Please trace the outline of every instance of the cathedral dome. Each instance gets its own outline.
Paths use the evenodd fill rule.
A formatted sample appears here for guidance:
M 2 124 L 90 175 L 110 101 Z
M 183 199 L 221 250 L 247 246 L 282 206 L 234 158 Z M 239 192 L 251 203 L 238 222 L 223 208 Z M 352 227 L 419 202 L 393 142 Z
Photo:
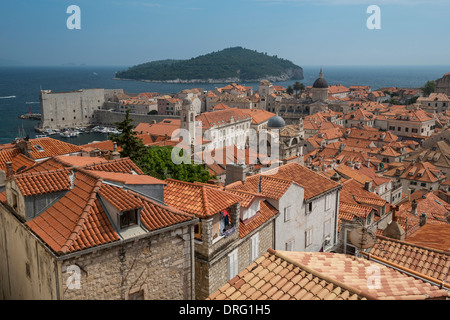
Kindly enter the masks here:
M 323 77 L 323 73 L 321 68 L 319 75 L 319 77 L 315 82 L 314 81 L 313 88 L 328 88 L 328 84 L 326 80 Z
M 314 88 L 328 88 L 328 84 L 327 81 L 323 78 L 319 78 L 314 82 L 313 87 Z
M 277 115 L 276 115 L 269 119 L 267 126 L 270 128 L 284 128 L 286 124 L 283 118 Z

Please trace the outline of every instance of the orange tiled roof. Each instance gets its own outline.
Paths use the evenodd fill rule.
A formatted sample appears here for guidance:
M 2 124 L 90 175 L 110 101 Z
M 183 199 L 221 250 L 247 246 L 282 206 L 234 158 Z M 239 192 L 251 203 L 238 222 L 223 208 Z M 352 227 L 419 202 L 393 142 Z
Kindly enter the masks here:
M 449 259 L 450 257 L 450 224 L 425 224 L 410 236 L 405 239 L 409 243 L 414 244 L 418 246 L 424 246 L 447 252 Z
M 254 175 L 256 176 L 247 177 L 245 181 L 238 181 L 227 186 L 230 189 L 241 190 L 254 193 L 258 193 L 259 185 L 260 183 L 261 187 L 259 193 L 263 195 L 268 198 L 272 199 L 279 200 L 289 188 L 293 184 L 292 180 L 287 180 L 278 178 L 271 175 Z
M 36 160 L 60 155 L 76 153 L 80 152 L 82 148 L 78 146 L 55 139 L 49 138 L 48 137 L 44 138 L 30 139 L 32 147 L 31 151 L 28 153 L 31 158 Z
M 213 127 L 229 123 L 233 117 L 235 121 L 240 121 L 250 119 L 252 118 L 240 109 L 236 108 L 229 108 L 231 109 L 220 110 L 211 112 L 207 112 L 200 114 L 196 116 L 196 121 L 202 121 L 203 131 Z
M 192 220 L 194 217 L 177 209 L 158 203 L 130 190 L 105 183 L 91 171 L 79 168 L 74 170 L 74 185 L 64 196 L 44 212 L 32 220 L 26 223 L 35 234 L 40 238 L 55 252 L 60 255 L 77 251 L 120 240 L 120 238 L 99 201 L 100 197 L 109 202 L 116 208 L 121 211 L 132 209 L 141 208 L 141 220 L 145 228 L 149 231 L 159 229 L 182 222 Z M 49 171 L 41 174 L 49 175 Z
M 269 249 L 265 255 L 259 258 L 235 277 L 208 297 L 207 300 L 323 300 L 363 300 L 372 299 L 374 298 L 354 288 L 348 286 L 312 269 L 307 265 L 293 259 L 285 252 L 276 251 Z
M 392 263 L 438 280 L 441 282 L 444 281 L 449 282 L 447 275 L 450 271 L 450 253 L 417 244 L 410 243 L 409 240 L 403 241 L 389 238 L 382 236 L 377 236 L 377 244 L 367 253 L 373 256 L 378 257 L 386 260 Z
M 167 135 L 170 138 L 175 130 L 179 129 L 181 125 L 181 119 L 165 119 L 160 122 L 155 124 L 143 123 L 138 124 L 134 131 L 138 133 L 146 133 L 152 136 L 163 136 Z
M 325 275 L 330 279 L 344 283 L 358 292 L 363 292 L 380 300 L 423 300 L 429 298 L 448 298 L 446 290 L 441 289 L 437 286 L 433 286 L 428 283 L 398 271 L 390 267 L 371 261 L 361 258 L 334 253 L 320 252 L 282 252 L 293 260 L 307 266 L 313 270 Z M 377 268 L 380 279 L 379 286 L 374 286 L 368 281 L 369 271 L 373 267 Z
M 105 180 L 117 182 L 129 185 L 148 185 L 163 184 L 167 183 L 162 180 L 158 179 L 148 175 L 116 172 L 99 171 L 91 170 L 90 172 L 96 176 Z
M 340 184 L 309 169 L 297 163 L 291 163 L 284 165 L 265 172 L 265 174 L 276 178 L 293 181 L 301 186 L 305 189 L 305 200 L 310 199 L 340 186 Z
M 98 192 L 100 196 L 101 196 L 105 199 L 117 209 L 120 211 L 124 211 L 141 208 L 144 206 L 141 200 L 120 187 L 116 187 L 103 183 L 100 188 Z
M 143 209 L 141 211 L 141 220 L 147 230 L 152 231 L 156 230 L 173 225 L 191 220 L 195 217 L 171 206 L 161 204 L 149 199 L 142 196 L 131 191 L 128 191 L 142 201 L 143 205 Z
M 102 182 L 77 171 L 75 181 L 75 187 L 52 206 L 40 215 L 32 220 L 26 223 L 36 235 L 40 237 L 52 250 L 59 254 L 64 254 L 108 243 L 119 240 L 119 236 L 114 230 L 101 206 L 96 198 L 95 194 Z
M 110 172 L 123 173 L 127 173 L 131 174 L 136 173 L 140 175 L 144 174 L 143 172 L 130 158 L 126 157 L 127 158 L 122 158 L 114 160 L 110 160 L 106 163 L 94 164 L 83 167 L 88 170 L 101 171 Z
M 26 156 L 21 153 L 20 153 L 14 157 L 13 158 L 11 161 L 12 162 L 12 166 L 13 172 L 21 172 L 26 169 L 33 166 L 36 162 L 32 159 Z
M 235 195 L 204 184 L 199 184 L 191 183 L 170 179 L 166 179 L 167 185 L 164 191 L 164 201 L 169 205 L 178 209 L 197 216 L 200 217 L 207 217 L 215 214 L 241 201 L 241 197 Z
M 278 210 L 271 205 L 268 201 L 264 200 L 265 201 L 260 201 L 260 210 L 251 218 L 244 221 L 241 220 L 239 226 L 239 235 L 241 239 L 243 238 L 262 225 L 273 217 L 277 216 Z
M 51 171 L 48 172 L 29 173 L 14 175 L 13 178 L 23 196 L 39 195 L 42 194 L 55 192 L 60 191 L 66 191 L 71 189 L 72 185 L 73 174 L 72 170 L 64 169 L 59 170 Z
M 252 124 L 260 124 L 266 121 L 267 121 L 275 115 L 274 113 L 261 109 L 239 109 L 243 112 L 252 118 Z
M 0 151 L 0 170 L 4 170 L 6 173 L 6 163 L 8 162 L 12 162 L 12 159 L 16 157 L 16 156 L 20 154 L 20 150 L 18 149 L 6 149 Z

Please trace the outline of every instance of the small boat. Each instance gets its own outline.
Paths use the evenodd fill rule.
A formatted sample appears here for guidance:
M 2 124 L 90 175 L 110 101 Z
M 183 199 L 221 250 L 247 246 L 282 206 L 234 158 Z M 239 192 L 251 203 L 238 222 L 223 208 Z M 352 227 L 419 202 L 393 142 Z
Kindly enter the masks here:
M 37 139 L 41 138 L 45 138 L 48 136 L 44 134 L 40 134 L 42 135 L 35 135 L 36 140 Z

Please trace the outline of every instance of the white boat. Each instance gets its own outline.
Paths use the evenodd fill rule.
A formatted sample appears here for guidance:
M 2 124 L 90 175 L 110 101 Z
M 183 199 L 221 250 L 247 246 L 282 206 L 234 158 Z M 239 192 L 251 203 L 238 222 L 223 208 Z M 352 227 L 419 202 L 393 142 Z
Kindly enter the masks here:
M 36 139 L 43 138 L 47 137 L 47 135 L 43 134 L 39 135 L 35 135 L 35 137 Z
M 60 132 L 60 136 L 65 138 L 69 138 L 70 137 L 70 133 L 67 131 L 63 131 L 65 132 Z

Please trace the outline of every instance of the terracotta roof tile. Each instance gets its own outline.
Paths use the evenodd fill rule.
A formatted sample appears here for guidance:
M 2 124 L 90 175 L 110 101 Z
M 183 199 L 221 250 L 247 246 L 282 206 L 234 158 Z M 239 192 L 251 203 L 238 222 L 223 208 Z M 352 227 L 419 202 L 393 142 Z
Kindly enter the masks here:
M 372 248 L 368 253 L 372 256 L 381 258 L 388 261 L 393 264 L 412 270 L 420 274 L 429 276 L 439 282 L 445 281 L 450 284 L 447 274 L 450 272 L 450 253 L 416 244 L 393 239 L 381 236 L 377 236 L 377 245 Z
M 30 139 L 32 147 L 31 151 L 29 153 L 30 157 L 36 160 L 60 155 L 76 153 L 80 152 L 82 148 L 78 146 L 62 141 L 56 139 L 48 138 L 39 138 L 37 139 Z
M 283 254 L 269 250 L 270 251 L 258 259 L 242 272 L 207 298 L 207 300 L 218 300 L 233 299 L 244 296 L 246 300 L 266 299 L 275 300 L 306 300 L 347 299 L 354 298 L 360 300 L 368 298 L 356 290 L 333 280 L 300 264 Z M 239 286 L 233 286 L 233 284 L 239 283 Z
M 51 207 L 34 219 L 26 223 L 37 236 L 38 236 L 54 250 L 57 254 L 63 254 L 119 240 L 119 237 L 114 230 L 102 208 L 97 201 L 95 194 L 102 182 L 78 171 L 75 177 L 75 186 Z
M 71 171 L 73 170 L 63 169 L 53 171 L 36 173 L 29 173 L 14 175 L 13 178 L 23 196 L 39 195 L 42 194 L 70 190 L 72 186 L 72 182 L 74 178 L 74 173 Z
M 126 211 L 134 209 L 138 209 L 143 207 L 143 203 L 140 199 L 129 193 L 125 190 L 119 187 L 109 185 L 103 183 L 100 188 L 98 194 L 120 211 Z
M 241 221 L 239 225 L 239 234 L 240 238 L 244 238 L 248 234 L 262 225 L 277 214 L 278 210 L 274 207 L 267 201 L 260 201 L 260 211 L 251 218 L 246 221 Z
M 241 197 L 225 191 L 203 184 L 198 184 L 179 181 L 171 179 L 166 179 L 167 185 L 164 191 L 164 201 L 169 205 L 185 212 L 201 217 L 211 216 L 241 201 Z

